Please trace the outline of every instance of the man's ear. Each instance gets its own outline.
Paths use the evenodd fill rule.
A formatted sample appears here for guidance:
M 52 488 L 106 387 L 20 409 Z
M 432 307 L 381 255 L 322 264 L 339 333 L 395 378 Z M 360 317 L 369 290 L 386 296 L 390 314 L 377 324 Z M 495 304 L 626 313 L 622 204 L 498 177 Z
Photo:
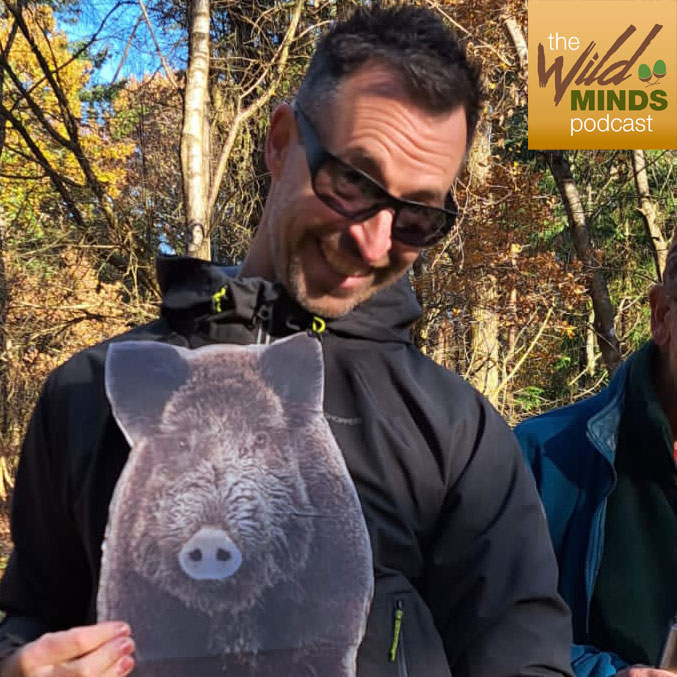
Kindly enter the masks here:
M 290 145 L 296 140 L 296 128 L 294 112 L 289 104 L 284 103 L 277 106 L 271 117 L 270 125 L 265 144 L 265 161 L 268 169 L 274 179 L 281 175 Z
M 651 331 L 653 340 L 659 347 L 667 344 L 670 338 L 669 324 L 667 314 L 670 308 L 670 300 L 663 284 L 655 284 L 649 291 L 649 298 L 651 314 Z

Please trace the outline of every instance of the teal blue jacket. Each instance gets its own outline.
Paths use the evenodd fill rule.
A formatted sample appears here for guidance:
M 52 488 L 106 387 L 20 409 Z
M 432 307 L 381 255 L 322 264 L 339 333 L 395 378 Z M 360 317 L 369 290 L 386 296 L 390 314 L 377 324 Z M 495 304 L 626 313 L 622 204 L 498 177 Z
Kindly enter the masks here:
M 571 609 L 573 626 L 572 666 L 577 677 L 608 677 L 627 665 L 615 654 L 602 652 L 588 645 L 589 611 L 595 581 L 601 564 L 607 502 L 616 480 L 614 465 L 619 424 L 624 402 L 629 360 L 618 370 L 609 386 L 596 396 L 528 420 L 517 427 L 515 431 L 526 459 L 533 472 L 544 507 L 550 532 L 560 569 L 559 591 Z

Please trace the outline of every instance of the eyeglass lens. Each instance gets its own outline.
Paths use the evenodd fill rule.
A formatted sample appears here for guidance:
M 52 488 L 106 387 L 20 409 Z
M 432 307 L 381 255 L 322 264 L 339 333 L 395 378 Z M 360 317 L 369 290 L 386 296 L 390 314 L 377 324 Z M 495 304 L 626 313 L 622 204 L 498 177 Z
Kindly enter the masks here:
M 390 209 L 393 213 L 392 235 L 394 239 L 415 246 L 425 246 L 433 244 L 443 237 L 452 228 L 455 218 L 455 206 L 450 196 L 444 210 L 394 198 L 381 186 L 369 176 L 328 152 L 321 144 L 311 123 L 301 111 L 296 110 L 311 169 L 313 190 L 322 201 L 341 215 L 354 219 L 367 219 L 384 209 Z
M 391 206 L 392 199 L 381 187 L 353 168 L 337 159 L 327 158 L 317 170 L 312 184 L 316 193 L 327 205 L 344 216 L 367 218 L 381 210 Z M 448 231 L 447 220 L 454 217 L 437 209 L 414 205 L 403 204 L 392 210 L 396 213 L 393 225 L 393 237 L 407 244 L 422 246 L 433 242 Z

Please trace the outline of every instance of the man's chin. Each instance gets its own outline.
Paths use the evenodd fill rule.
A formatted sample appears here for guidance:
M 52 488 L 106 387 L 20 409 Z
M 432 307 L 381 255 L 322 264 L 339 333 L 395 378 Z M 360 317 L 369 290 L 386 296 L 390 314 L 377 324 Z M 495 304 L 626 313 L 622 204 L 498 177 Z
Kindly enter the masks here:
M 397 277 L 390 274 L 384 270 L 382 274 L 371 275 L 364 277 L 363 284 L 351 287 L 339 286 L 333 289 L 324 289 L 318 285 L 308 284 L 308 280 L 299 270 L 292 267 L 290 271 L 288 289 L 297 302 L 307 310 L 312 313 L 328 319 L 335 319 L 343 316 L 350 312 L 354 307 L 366 301 L 374 295 L 396 281 Z
M 363 297 L 358 297 L 338 298 L 330 296 L 312 297 L 305 295 L 298 295 L 296 298 L 300 305 L 313 314 L 329 319 L 337 319 L 349 313 L 355 306 L 369 298 L 372 294 L 367 294 Z
M 378 289 L 371 286 L 348 293 L 344 290 L 337 290 L 333 293 L 309 291 L 304 284 L 291 284 L 291 290 L 294 297 L 300 305 L 313 314 L 329 319 L 334 319 L 344 316 L 356 306 L 370 298 Z

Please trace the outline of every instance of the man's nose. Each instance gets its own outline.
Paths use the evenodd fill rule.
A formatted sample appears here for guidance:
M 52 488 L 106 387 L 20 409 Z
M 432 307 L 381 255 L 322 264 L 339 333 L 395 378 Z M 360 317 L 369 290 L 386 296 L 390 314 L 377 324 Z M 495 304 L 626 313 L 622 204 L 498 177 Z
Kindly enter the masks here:
M 394 215 L 391 209 L 383 209 L 361 223 L 351 225 L 349 231 L 357 246 L 364 261 L 371 265 L 382 265 L 392 245 L 391 237 Z

